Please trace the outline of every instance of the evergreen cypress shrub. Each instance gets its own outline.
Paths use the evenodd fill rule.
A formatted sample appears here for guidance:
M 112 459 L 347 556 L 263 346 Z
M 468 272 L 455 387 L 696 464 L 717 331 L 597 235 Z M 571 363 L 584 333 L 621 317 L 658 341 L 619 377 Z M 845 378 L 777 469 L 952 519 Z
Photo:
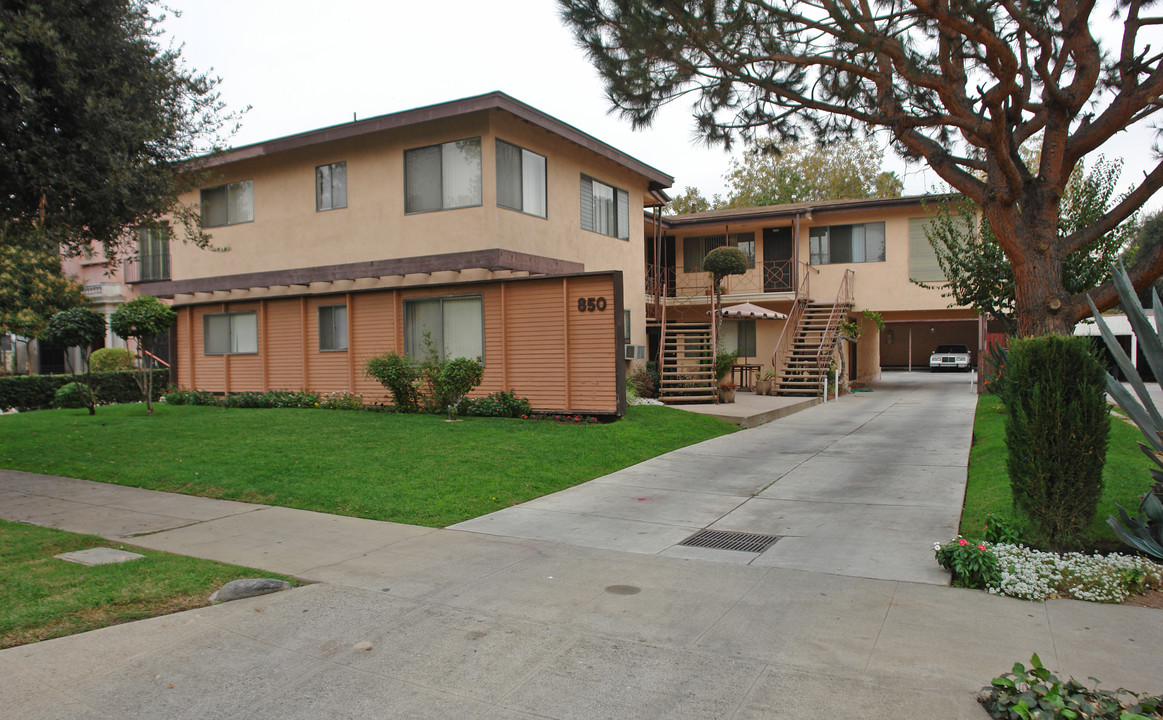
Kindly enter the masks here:
M 1105 396 L 1105 371 L 1089 338 L 1079 337 L 1045 336 L 1014 341 L 1009 348 L 1005 401 L 1008 411 L 1005 427 L 1009 474 L 1014 504 L 1035 523 L 1050 548 L 1068 547 L 1084 535 L 1094 517 L 1103 491 L 1103 474 L 1110 424 L 1109 412 Z

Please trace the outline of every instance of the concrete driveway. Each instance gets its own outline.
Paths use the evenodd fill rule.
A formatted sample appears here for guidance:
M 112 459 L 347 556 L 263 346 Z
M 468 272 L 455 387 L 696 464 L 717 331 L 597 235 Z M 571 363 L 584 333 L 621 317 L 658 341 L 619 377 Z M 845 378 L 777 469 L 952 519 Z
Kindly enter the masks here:
M 947 540 L 956 533 L 963 499 L 976 396 L 965 374 L 887 373 L 871 392 L 855 393 L 764 425 L 680 449 L 585 484 L 456 525 L 454 529 L 500 536 L 544 540 L 596 548 L 815 571 L 872 578 L 946 584 L 949 576 L 932 562 L 932 543 Z M 682 546 L 678 544 L 703 528 L 779 537 L 765 552 L 753 553 Z

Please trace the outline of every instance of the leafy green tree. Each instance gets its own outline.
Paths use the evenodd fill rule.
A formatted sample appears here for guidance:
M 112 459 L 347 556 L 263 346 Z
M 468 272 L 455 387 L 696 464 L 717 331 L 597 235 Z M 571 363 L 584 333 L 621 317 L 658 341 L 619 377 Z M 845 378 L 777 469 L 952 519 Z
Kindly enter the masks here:
M 883 151 L 873 142 L 850 139 L 821 144 L 810 142 L 797 142 L 778 144 L 769 137 L 749 143 L 741 159 L 733 159 L 726 175 L 728 194 L 723 208 L 752 207 L 814 201 L 879 197 L 898 197 L 904 185 L 894 173 L 882 171 Z
M 938 203 L 933 224 L 926 231 L 927 237 L 936 254 L 938 263 L 948 281 L 946 285 L 913 281 L 922 287 L 943 289 L 943 294 L 953 299 L 953 304 L 973 307 L 986 316 L 1001 321 L 1011 333 L 1017 326 L 1014 272 L 989 224 L 973 203 L 963 198 Z M 1058 237 L 1065 238 L 1085 230 L 1120 200 L 1116 193 L 1122 166 L 1122 160 L 1109 161 L 1101 156 L 1088 173 L 1080 162 L 1066 188 L 1060 203 Z M 1119 226 L 1069 255 L 1062 262 L 1062 282 L 1068 292 L 1080 294 L 1110 280 L 1112 262 L 1133 245 L 1141 227 L 1136 213 Z
M 677 215 L 709 211 L 718 207 L 721 203 L 721 198 L 716 195 L 713 201 L 706 199 L 697 188 L 686 186 L 680 195 L 675 196 L 666 204 L 663 213 L 667 215 Z
M 708 253 L 703 261 L 703 269 L 711 275 L 712 285 L 714 293 L 711 310 L 714 323 L 714 334 L 717 344 L 722 322 L 721 312 L 722 280 L 729 275 L 744 275 L 747 270 L 748 262 L 745 254 L 736 247 L 724 246 L 715 248 Z
M 236 122 L 237 115 L 226 113 L 217 90 L 218 80 L 186 68 L 180 56 L 180 48 L 161 44 L 163 15 L 150 0 L 39 0 L 35 3 L 14 0 L 0 3 L 0 215 L 22 233 L 35 225 L 67 253 L 81 252 L 98 243 L 110 259 L 129 238 L 128 228 L 153 223 L 167 213 L 186 226 L 186 238 L 203 247 L 208 243 L 195 209 L 178 204 L 179 194 L 200 184 L 188 159 L 220 148 L 222 131 Z
M 168 331 L 178 317 L 174 310 L 153 297 L 142 296 L 121 305 L 110 317 L 110 326 L 116 334 L 124 338 L 132 338 L 136 340 L 138 359 L 137 381 L 146 403 L 148 416 L 153 414 L 152 400 L 153 356 L 146 346 L 153 338 Z
M 9 228 L 5 227 L 0 233 L 0 333 L 13 333 L 27 345 L 34 339 L 40 338 L 50 318 L 57 312 L 88 303 L 80 285 L 62 274 L 60 255 L 41 243 L 26 239 L 17 242 Z M 30 364 L 25 370 L 31 372 Z
M 88 307 L 78 306 L 54 314 L 49 320 L 43 336 L 49 342 L 66 347 L 76 347 L 80 350 L 82 363 L 86 367 L 85 381 L 81 395 L 84 406 L 88 408 L 90 416 L 95 414 L 95 398 L 91 389 L 91 370 L 89 363 L 92 346 L 104 338 L 106 330 L 105 315 Z M 72 373 L 76 376 L 76 367 Z
M 1153 29 L 1163 22 L 1155 3 L 1123 2 L 1101 6 L 1064 0 L 1015 3 L 898 0 L 870 3 L 742 0 L 688 3 L 671 0 L 558 0 L 564 19 L 601 74 L 612 105 L 638 127 L 649 125 L 662 105 L 689 95 L 699 133 L 708 141 L 730 145 L 735 139 L 769 135 L 782 144 L 811 137 L 828 142 L 878 130 L 888 134 L 897 153 L 910 160 L 924 160 L 943 181 L 977 205 L 1014 271 L 1014 304 L 1022 335 L 1068 334 L 1079 320 L 1091 314 L 1084 295 L 1065 286 L 1063 268 L 1066 258 L 1118 227 L 1163 186 L 1163 158 L 1120 201 L 1087 226 L 1065 236 L 1059 236 L 1059 201 L 1078 163 L 1128 127 L 1148 123 L 1163 109 L 1163 56 L 1152 45 Z M 1128 270 L 1137 290 L 1163 274 L 1163 245 L 1145 250 Z M 1090 293 L 1101 311 L 1119 302 L 1112 282 L 1103 282 Z M 1037 165 L 1029 165 L 1018 149 L 1034 137 L 1040 138 Z M 1088 29 L 1109 17 L 1118 24 L 1112 37 Z

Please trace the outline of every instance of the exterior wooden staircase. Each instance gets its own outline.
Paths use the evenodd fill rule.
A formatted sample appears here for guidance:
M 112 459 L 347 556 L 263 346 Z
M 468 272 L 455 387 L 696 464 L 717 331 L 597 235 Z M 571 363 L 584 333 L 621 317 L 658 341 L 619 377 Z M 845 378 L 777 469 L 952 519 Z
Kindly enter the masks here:
M 666 324 L 663 339 L 663 363 L 660 369 L 660 399 L 667 404 L 715 402 L 717 394 L 711 324 L 707 322 L 672 322 Z
M 825 303 L 807 302 L 792 333 L 791 342 L 776 378 L 776 394 L 787 396 L 817 396 L 821 393 L 823 379 L 826 374 L 838 340 L 838 327 L 852 309 L 852 303 Z

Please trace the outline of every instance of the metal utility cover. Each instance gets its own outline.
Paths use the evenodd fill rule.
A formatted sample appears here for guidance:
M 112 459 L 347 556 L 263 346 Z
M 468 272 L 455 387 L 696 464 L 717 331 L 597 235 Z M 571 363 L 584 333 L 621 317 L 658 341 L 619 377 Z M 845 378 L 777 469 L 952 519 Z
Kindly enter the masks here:
M 684 546 L 757 553 L 762 553 L 779 540 L 779 536 L 755 534 L 749 533 L 704 529 L 678 544 Z

